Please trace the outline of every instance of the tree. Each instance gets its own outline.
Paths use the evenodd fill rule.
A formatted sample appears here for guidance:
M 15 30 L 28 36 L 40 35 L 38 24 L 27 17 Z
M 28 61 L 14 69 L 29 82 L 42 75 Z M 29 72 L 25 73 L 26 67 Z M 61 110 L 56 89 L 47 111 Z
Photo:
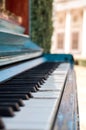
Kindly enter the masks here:
M 51 22 L 52 14 L 52 1 L 54 0 L 31 0 L 31 37 L 34 42 L 38 44 L 43 48 L 44 48 L 44 52 L 49 52 L 50 50 L 51 41 L 52 29 L 52 20 Z

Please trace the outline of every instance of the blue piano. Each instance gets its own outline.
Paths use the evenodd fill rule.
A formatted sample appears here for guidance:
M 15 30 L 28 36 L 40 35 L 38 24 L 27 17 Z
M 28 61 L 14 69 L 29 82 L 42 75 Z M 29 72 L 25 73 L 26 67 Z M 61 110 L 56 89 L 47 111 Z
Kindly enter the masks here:
M 42 48 L 41 48 L 32 41 L 31 40 L 29 36 L 13 33 L 8 32 L 4 31 L 0 31 L 0 129 L 9 130 L 79 130 L 79 122 L 77 92 L 76 78 L 74 68 L 74 60 L 72 55 L 70 54 L 46 54 L 44 53 Z

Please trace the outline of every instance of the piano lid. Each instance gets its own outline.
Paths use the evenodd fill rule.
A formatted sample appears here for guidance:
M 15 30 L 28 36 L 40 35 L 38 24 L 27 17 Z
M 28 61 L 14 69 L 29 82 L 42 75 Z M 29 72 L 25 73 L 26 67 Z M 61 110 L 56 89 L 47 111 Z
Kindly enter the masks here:
M 39 56 L 43 53 L 43 49 L 39 47 L 39 46 L 32 42 L 29 36 L 28 35 L 24 35 L 15 33 L 8 32 L 0 30 L 0 66 L 5 65 L 7 64 L 16 62 L 28 59 L 34 58 Z

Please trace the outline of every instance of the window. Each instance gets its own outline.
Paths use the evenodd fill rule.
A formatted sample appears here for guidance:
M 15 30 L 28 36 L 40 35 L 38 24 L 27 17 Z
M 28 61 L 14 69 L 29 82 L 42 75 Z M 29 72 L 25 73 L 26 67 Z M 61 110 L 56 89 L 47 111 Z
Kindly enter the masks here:
M 73 18 L 73 22 L 76 23 L 78 20 L 78 16 L 74 16 Z
M 58 36 L 58 49 L 63 49 L 64 43 L 64 33 L 59 33 Z
M 77 32 L 73 32 L 72 35 L 72 48 L 73 50 L 77 50 L 78 49 L 79 37 L 79 33 Z
M 58 20 L 59 24 L 63 24 L 64 22 L 64 18 L 62 17 L 61 16 Z

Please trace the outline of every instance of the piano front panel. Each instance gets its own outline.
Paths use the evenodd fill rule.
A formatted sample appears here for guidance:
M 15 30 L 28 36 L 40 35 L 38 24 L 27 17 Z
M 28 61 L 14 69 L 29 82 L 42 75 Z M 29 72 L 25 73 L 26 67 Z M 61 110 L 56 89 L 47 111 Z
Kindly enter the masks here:
M 67 79 L 65 86 L 63 95 L 61 101 L 59 108 L 59 109 L 56 115 L 56 119 L 54 123 L 54 127 L 53 130 L 57 130 L 57 129 L 59 130 L 61 127 L 61 130 L 65 129 L 66 130 L 79 130 L 79 120 L 78 116 L 79 118 L 78 113 L 79 113 L 78 110 L 77 95 L 76 80 L 74 79 L 76 79 L 74 70 L 69 70 L 68 76 Z

